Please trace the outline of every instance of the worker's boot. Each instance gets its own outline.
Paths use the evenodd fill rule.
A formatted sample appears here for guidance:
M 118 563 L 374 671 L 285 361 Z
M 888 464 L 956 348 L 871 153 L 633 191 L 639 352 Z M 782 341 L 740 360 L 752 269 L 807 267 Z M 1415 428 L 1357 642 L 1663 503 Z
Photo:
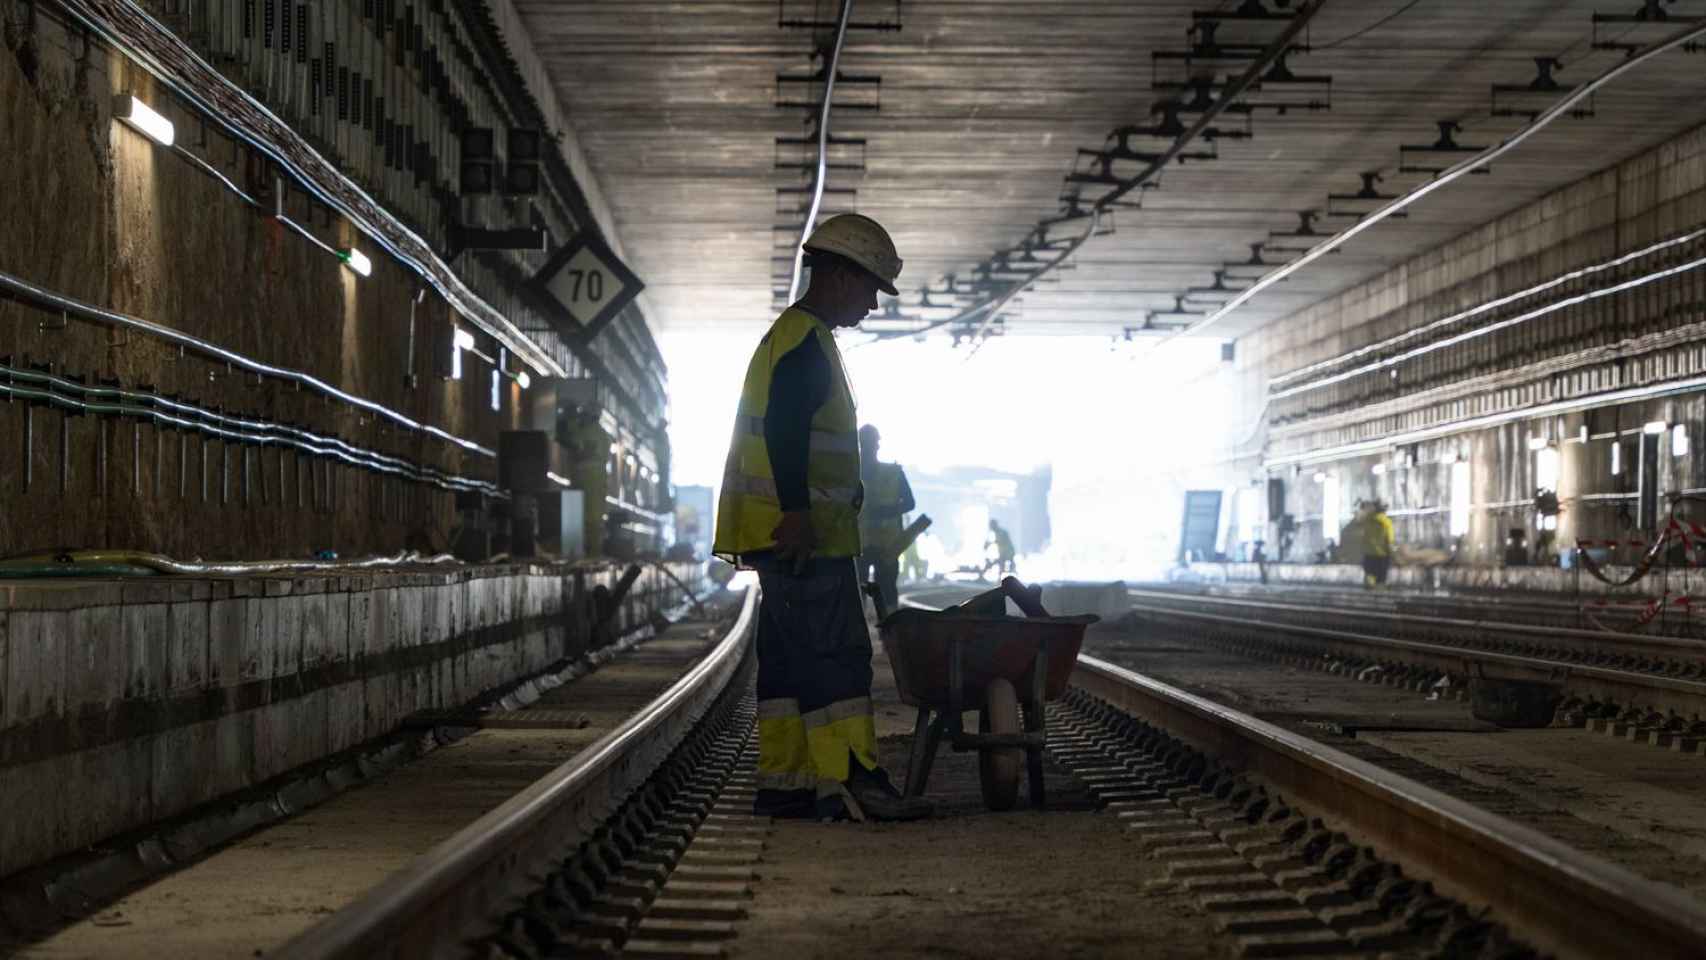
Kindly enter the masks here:
M 845 791 L 855 810 L 855 820 L 904 821 L 927 818 L 933 815 L 934 805 L 922 797 L 905 797 L 896 789 L 883 767 L 868 770 L 854 761 L 850 766 L 850 776 L 845 786 Z

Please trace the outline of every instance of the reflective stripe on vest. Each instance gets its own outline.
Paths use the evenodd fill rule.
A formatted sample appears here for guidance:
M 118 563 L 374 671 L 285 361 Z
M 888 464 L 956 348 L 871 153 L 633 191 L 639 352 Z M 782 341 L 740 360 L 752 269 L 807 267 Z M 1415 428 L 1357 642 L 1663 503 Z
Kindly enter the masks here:
M 779 499 L 774 480 L 767 478 L 736 476 L 724 478 L 724 490 L 733 488 L 738 492 L 771 499 Z M 858 487 L 839 488 L 827 488 L 808 485 L 808 496 L 811 503 L 840 504 L 852 505 L 860 492 Z

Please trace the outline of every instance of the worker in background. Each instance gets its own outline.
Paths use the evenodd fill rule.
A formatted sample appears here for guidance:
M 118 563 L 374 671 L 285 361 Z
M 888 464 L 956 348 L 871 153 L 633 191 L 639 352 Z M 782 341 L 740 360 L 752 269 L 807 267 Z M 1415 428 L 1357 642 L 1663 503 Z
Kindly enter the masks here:
M 900 560 L 896 548 L 902 532 L 904 515 L 917 507 L 903 468 L 899 465 L 879 461 L 880 433 L 875 426 L 867 424 L 859 431 L 860 472 L 864 490 L 864 500 L 859 517 L 862 552 L 859 565 L 862 580 L 877 584 L 886 611 L 897 609 L 898 583 Z
M 1387 582 L 1395 548 L 1395 534 L 1393 522 L 1387 514 L 1385 504 L 1378 500 L 1364 502 L 1360 515 L 1360 532 L 1362 540 L 1362 565 L 1365 575 L 1364 582 L 1366 587 L 1382 586 Z
M 832 331 L 857 325 L 875 305 L 878 290 L 893 294 L 902 263 L 887 232 L 871 218 L 845 213 L 824 221 L 803 244 L 811 277 L 804 296 L 778 317 L 758 345 L 747 368 L 719 500 L 713 553 L 757 571 L 761 589 L 757 632 L 759 757 L 754 811 L 759 815 L 827 820 L 914 819 L 931 813 L 928 800 L 903 798 L 879 763 L 871 700 L 872 650 L 855 566 L 860 550 L 861 467 L 855 402 Z
M 928 563 L 921 557 L 918 540 L 916 537 L 906 548 L 901 557 L 901 566 L 900 575 L 910 582 L 920 582 L 928 579 Z
M 986 552 L 993 546 L 996 552 L 997 576 L 999 577 L 1016 571 L 1014 562 L 1015 552 L 1011 535 L 992 517 L 989 522 L 989 537 L 984 548 Z

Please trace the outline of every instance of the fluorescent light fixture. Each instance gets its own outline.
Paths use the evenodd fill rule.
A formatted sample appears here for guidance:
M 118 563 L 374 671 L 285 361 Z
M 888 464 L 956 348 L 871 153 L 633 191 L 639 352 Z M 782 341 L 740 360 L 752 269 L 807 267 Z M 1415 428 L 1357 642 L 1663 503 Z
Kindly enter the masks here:
M 1325 483 L 1328 478 L 1327 474 L 1323 472 L 1318 472 L 1313 475 L 1314 482 L 1321 484 Z
M 1666 421 L 1653 421 L 1645 424 L 1643 428 L 1643 433 L 1650 435 L 1657 435 L 1662 434 L 1668 429 L 1669 425 Z
M 1621 452 L 1622 446 L 1620 440 L 1614 439 L 1611 448 L 1611 475 L 1616 476 L 1621 475 Z
M 1377 476 L 1383 475 L 1386 471 L 1387 467 L 1383 464 L 1378 463 L 1373 465 L 1371 469 L 1373 474 Z
M 572 485 L 569 479 L 548 470 L 546 475 L 548 480 L 565 488 L 570 488 Z
M 465 329 L 457 328 L 454 334 L 454 345 L 457 350 L 472 350 L 475 346 L 475 342 L 473 334 Z
M 1546 438 L 1541 436 L 1529 436 L 1527 443 L 1529 451 L 1538 451 L 1546 449 L 1550 444 Z
M 528 372 L 524 370 L 517 373 L 516 380 L 521 389 L 528 389 L 531 385 L 531 378 Z
M 1590 437 L 1588 428 L 1584 423 L 1579 429 L 1578 437 L 1580 442 L 1584 444 L 1588 442 Z
M 371 260 L 360 251 L 352 247 L 344 249 L 339 255 L 341 259 L 350 270 L 363 277 L 371 276 L 372 268 Z
M 1681 457 L 1687 455 L 1689 451 L 1689 439 L 1686 425 L 1678 424 L 1672 427 L 1671 449 L 1674 457 Z
M 118 97 L 115 106 L 115 115 L 119 119 L 163 146 L 173 146 L 175 135 L 174 126 L 169 120 L 143 103 L 133 95 L 125 94 Z
M 1461 459 L 1457 451 L 1450 451 L 1442 455 L 1441 462 L 1445 464 L 1456 464 Z

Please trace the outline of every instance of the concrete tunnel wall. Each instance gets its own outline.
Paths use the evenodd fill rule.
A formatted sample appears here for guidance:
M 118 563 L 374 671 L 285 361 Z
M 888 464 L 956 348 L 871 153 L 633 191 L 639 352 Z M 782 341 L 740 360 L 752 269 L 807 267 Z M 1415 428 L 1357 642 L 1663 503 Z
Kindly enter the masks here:
M 1447 549 L 1459 539 L 1449 533 L 1449 459 L 1456 455 L 1470 463 L 1473 490 L 1470 529 L 1459 546 L 1459 563 L 1498 564 L 1509 529 L 1526 528 L 1531 546 L 1540 532 L 1532 501 L 1536 455 L 1526 446 L 1530 435 L 1550 439 L 1560 455 L 1558 545 L 1631 536 L 1625 511 L 1638 486 L 1629 455 L 1640 448 L 1637 433 L 1649 420 L 1685 425 L 1689 432 L 1688 453 L 1673 456 L 1670 435 L 1663 437 L 1656 488 L 1663 495 L 1706 488 L 1706 395 L 1695 394 L 1605 406 L 1594 411 L 1505 424 L 1418 443 L 1413 464 L 1391 451 L 1264 471 L 1264 455 L 1333 445 L 1380 432 L 1378 425 L 1360 426 L 1356 413 L 1273 424 L 1283 407 L 1262 405 L 1268 379 L 1587 265 L 1706 224 L 1706 126 L 1607 168 L 1349 289 L 1238 340 L 1237 370 L 1227 373 L 1242 415 L 1226 431 L 1239 437 L 1254 431 L 1258 441 L 1238 450 L 1230 443 L 1214 484 L 1230 492 L 1256 486 L 1256 517 L 1228 517 L 1238 527 L 1230 542 L 1244 541 L 1251 526 L 1265 528 L 1270 558 L 1277 540 L 1262 485 L 1270 474 L 1286 482 L 1287 509 L 1299 523 L 1292 559 L 1309 559 L 1349 520 L 1358 499 L 1378 497 L 1390 503 L 1401 543 Z M 1638 300 L 1615 313 L 1617 324 L 1679 326 L 1700 320 L 1700 306 Z M 1317 472 L 1339 479 L 1339 515 L 1322 525 L 1322 486 L 1313 479 Z M 1640 383 L 1693 374 L 1684 364 L 1660 358 Z M 1484 396 L 1489 404 L 1510 408 L 1540 401 L 1538 392 L 1511 389 L 1509 397 Z M 1609 471 L 1613 431 L 1623 432 L 1623 471 L 1615 478 Z M 1401 399 L 1363 418 L 1406 410 Z M 1591 420 L 1590 441 L 1579 442 L 1580 428 Z
M 112 118 L 115 94 L 155 95 L 150 76 L 101 45 L 89 46 L 16 0 L 0 0 L 0 124 L 11 160 L 0 171 L 0 269 L 55 291 L 172 327 L 264 362 L 305 371 L 347 391 L 495 449 L 499 431 L 518 425 L 519 387 L 505 381 L 501 412 L 490 409 L 487 368 L 460 382 L 438 375 L 440 352 L 448 356 L 453 319 L 444 301 L 429 293 L 415 311 L 415 353 L 408 355 L 408 324 L 420 281 L 374 249 L 372 277 L 358 277 L 331 255 L 244 203 L 211 176 Z M 0 489 L 14 508 L 0 512 L 0 555 L 60 547 L 141 549 L 208 559 L 301 556 L 327 548 L 349 555 L 447 549 L 455 515 L 450 491 L 339 465 L 330 469 L 334 491 L 299 495 L 297 456 L 250 450 L 251 487 L 246 499 L 240 481 L 244 448 L 209 442 L 209 495 L 201 495 L 201 440 L 189 440 L 189 478 L 180 494 L 177 435 L 145 426 L 133 437 L 133 421 L 70 417 L 69 480 L 60 491 L 59 413 L 41 407 L 33 410 L 32 484 L 24 490 L 22 451 L 27 404 L 0 402 L 0 432 L 9 452 L 0 458 Z M 448 472 L 494 480 L 497 462 L 274 380 L 261 383 L 154 338 L 51 315 L 17 301 L 0 298 L 0 355 L 20 365 L 51 362 L 56 373 L 154 388 L 209 407 L 297 424 Z M 213 130 L 180 114 L 178 137 L 235 181 L 245 183 L 243 153 Z M 286 211 L 333 246 L 358 242 L 348 225 L 290 191 Z M 106 483 L 98 478 L 99 434 L 106 432 L 109 454 Z M 229 475 L 222 485 L 221 457 L 229 457 Z
M 588 650 L 592 640 L 584 604 L 594 586 L 613 586 L 621 571 L 613 566 L 582 565 L 575 570 L 518 564 L 483 568 L 313 577 L 34 582 L 0 586 L 0 811 L 0 878 L 172 817 L 397 730 L 410 714 L 456 707 Z M 645 627 L 656 613 L 684 602 L 683 591 L 657 568 L 645 568 L 612 628 L 618 636 Z M 701 565 L 675 563 L 669 569 L 697 590 L 703 582 Z

